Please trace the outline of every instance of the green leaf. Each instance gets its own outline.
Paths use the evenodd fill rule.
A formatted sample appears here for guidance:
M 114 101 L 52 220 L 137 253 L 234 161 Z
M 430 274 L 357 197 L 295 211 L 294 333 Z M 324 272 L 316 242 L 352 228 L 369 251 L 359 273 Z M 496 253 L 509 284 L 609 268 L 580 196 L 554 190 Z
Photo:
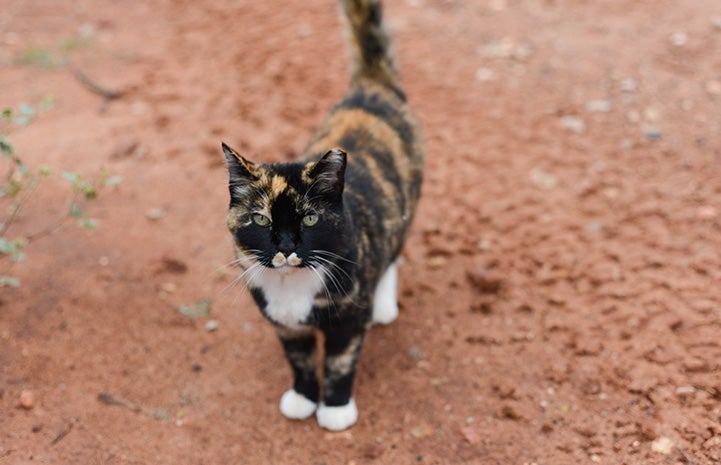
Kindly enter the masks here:
M 71 206 L 70 211 L 72 217 L 77 218 L 81 218 L 83 214 L 82 208 L 81 208 L 79 204 L 74 202 Z
M 6 138 L 2 136 L 0 136 L 0 151 L 2 152 L 3 158 L 8 158 L 12 156 L 14 152 L 14 148 Z
M 11 108 L 4 108 L 2 112 L 2 117 L 7 119 L 11 119 L 13 112 Z
M 24 103 L 19 105 L 18 110 L 19 115 L 15 116 L 14 122 L 19 125 L 24 126 L 28 125 L 35 117 L 37 113 L 36 109 L 32 106 Z
M 177 306 L 177 311 L 183 315 L 194 320 L 201 317 L 205 317 L 209 315 L 211 307 L 212 301 L 207 299 L 201 301 L 194 304 L 183 305 Z
M 18 171 L 22 177 L 22 178 L 26 178 L 30 177 L 31 174 L 26 164 L 21 161 L 17 162 Z
M 85 229 L 89 231 L 94 232 L 97 228 L 97 222 L 94 220 L 90 218 L 85 217 L 80 220 L 80 226 Z
M 50 168 L 44 165 L 39 165 L 38 168 L 38 175 L 41 177 L 46 177 L 52 174 L 53 170 Z
M 62 177 L 72 183 L 74 187 L 81 181 L 82 177 L 79 173 L 71 172 L 62 172 Z
M 82 192 L 87 200 L 93 200 L 97 198 L 97 190 L 89 181 L 85 181 L 80 183 L 76 186 L 79 191 Z
M 18 288 L 20 285 L 20 281 L 16 278 L 9 276 L 4 275 L 0 275 L 0 287 L 11 287 Z
M 0 252 L 10 257 L 12 261 L 18 262 L 25 260 L 26 256 L 22 251 L 27 245 L 27 241 L 24 239 L 9 240 L 4 237 L 0 237 Z
M 51 68 L 63 64 L 66 60 L 64 57 L 58 56 L 46 49 L 38 48 L 31 48 L 26 49 L 20 53 L 17 60 L 21 63 L 36 66 L 43 68 Z

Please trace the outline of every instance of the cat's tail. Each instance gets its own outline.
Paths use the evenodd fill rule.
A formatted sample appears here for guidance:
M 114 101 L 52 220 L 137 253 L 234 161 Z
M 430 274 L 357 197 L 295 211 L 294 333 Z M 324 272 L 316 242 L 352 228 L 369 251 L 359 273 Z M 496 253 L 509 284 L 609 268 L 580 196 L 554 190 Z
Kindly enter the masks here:
M 360 79 L 367 78 L 372 79 L 390 87 L 402 94 L 401 84 L 393 55 L 391 39 L 383 24 L 381 0 L 340 0 L 341 14 L 346 26 L 351 58 L 351 83 L 355 85 Z

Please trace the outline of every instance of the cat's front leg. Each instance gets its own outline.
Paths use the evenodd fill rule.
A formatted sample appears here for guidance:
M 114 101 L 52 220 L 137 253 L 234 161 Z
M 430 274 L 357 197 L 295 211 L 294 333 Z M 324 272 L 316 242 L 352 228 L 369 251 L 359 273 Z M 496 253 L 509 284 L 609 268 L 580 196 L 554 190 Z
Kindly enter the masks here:
M 334 431 L 341 431 L 351 426 L 357 421 L 358 413 L 356 405 L 352 395 L 352 388 L 358 359 L 364 338 L 364 329 L 358 328 L 352 324 L 346 325 L 338 324 L 325 330 L 325 342 L 324 383 L 323 401 L 316 412 L 318 422 L 321 427 Z
M 280 409 L 282 414 L 289 419 L 305 419 L 309 417 L 316 411 L 319 394 L 319 385 L 316 370 L 317 359 L 316 352 L 316 341 L 315 334 L 312 329 L 294 330 L 278 327 L 276 331 L 285 351 L 286 356 L 292 368 L 294 379 L 293 387 L 284 393 L 280 402 Z

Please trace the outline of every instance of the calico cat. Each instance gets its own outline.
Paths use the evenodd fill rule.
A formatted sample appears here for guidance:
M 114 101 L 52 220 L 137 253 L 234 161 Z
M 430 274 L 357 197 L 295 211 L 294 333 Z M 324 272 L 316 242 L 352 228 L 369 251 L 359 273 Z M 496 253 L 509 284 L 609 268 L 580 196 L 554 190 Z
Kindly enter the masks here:
M 389 323 L 397 317 L 397 260 L 418 202 L 423 173 L 423 149 L 419 127 L 405 99 L 390 47 L 390 40 L 382 22 L 380 0 L 340 0 L 341 15 L 345 23 L 351 54 L 351 88 L 319 128 L 297 161 L 286 163 L 252 163 L 223 143 L 229 175 L 230 206 L 226 220 L 242 275 L 254 299 L 264 316 L 273 323 L 294 374 L 294 385 L 281 397 L 280 410 L 287 418 L 304 419 L 315 413 L 320 426 L 330 430 L 343 430 L 356 423 L 358 412 L 351 392 L 356 366 L 366 331 L 372 323 Z M 321 394 L 316 367 L 316 334 L 324 335 L 324 377 Z

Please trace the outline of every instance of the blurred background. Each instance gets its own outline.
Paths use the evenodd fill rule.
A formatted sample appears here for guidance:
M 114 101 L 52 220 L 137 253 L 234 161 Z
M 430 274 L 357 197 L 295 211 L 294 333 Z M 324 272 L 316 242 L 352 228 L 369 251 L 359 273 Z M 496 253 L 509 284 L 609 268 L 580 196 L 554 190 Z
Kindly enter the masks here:
M 279 345 L 231 268 L 232 246 L 224 225 L 228 196 L 221 140 L 256 161 L 286 161 L 298 154 L 323 116 L 347 89 L 347 53 L 333 0 L 299 2 L 227 0 L 147 2 L 4 0 L 0 14 L 0 125 L 0 222 L 0 463 L 153 464 L 576 463 L 718 463 L 721 459 L 721 66 L 721 5 L 717 1 L 423 0 L 387 1 L 385 13 L 408 96 L 425 130 L 428 175 L 400 272 L 400 319 L 370 332 L 360 364 L 356 392 L 360 422 L 346 433 L 326 433 L 312 420 L 292 423 L 282 417 L 276 404 L 291 380 Z

